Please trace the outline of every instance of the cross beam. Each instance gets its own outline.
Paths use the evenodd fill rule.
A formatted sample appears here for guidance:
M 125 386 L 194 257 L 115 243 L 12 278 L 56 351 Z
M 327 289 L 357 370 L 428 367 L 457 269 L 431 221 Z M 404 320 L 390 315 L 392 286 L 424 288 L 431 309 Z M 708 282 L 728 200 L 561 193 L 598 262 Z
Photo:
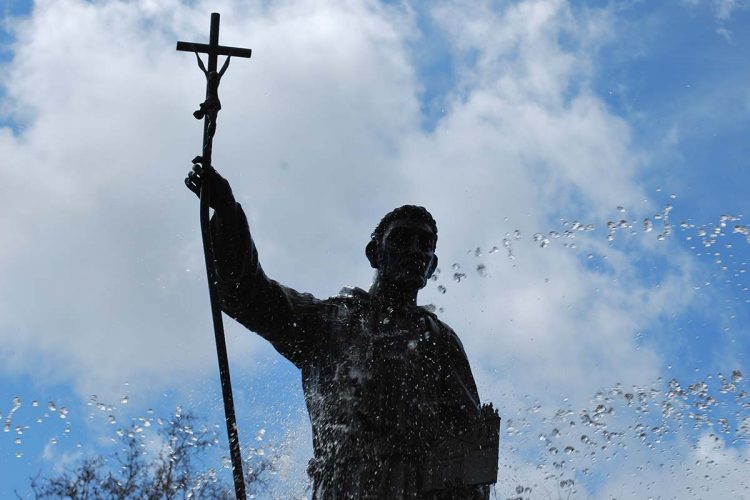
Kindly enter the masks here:
M 214 52 L 218 55 L 232 56 L 239 57 L 250 58 L 252 54 L 252 49 L 241 48 L 216 45 L 215 47 L 209 44 L 196 43 L 190 42 L 185 42 L 177 41 L 177 50 L 182 51 L 204 53 L 210 54 L 210 53 Z

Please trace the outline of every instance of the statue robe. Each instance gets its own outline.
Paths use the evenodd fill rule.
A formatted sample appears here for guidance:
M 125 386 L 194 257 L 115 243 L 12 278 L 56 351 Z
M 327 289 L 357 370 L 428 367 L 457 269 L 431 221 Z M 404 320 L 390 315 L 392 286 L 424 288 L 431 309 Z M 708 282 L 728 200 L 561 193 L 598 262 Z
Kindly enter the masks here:
M 213 215 L 211 225 L 218 268 L 222 311 L 269 341 L 277 351 L 301 370 L 304 395 L 312 426 L 314 456 L 308 469 L 313 483 L 313 499 L 326 500 L 361 499 L 489 499 L 488 487 L 464 488 L 428 493 L 421 490 L 421 461 L 436 438 L 460 434 L 479 415 L 480 401 L 465 353 L 456 334 L 433 314 L 421 307 L 409 306 L 383 314 L 373 307 L 368 293 L 360 289 L 344 289 L 340 296 L 322 300 L 286 287 L 267 277 L 261 268 L 243 209 L 237 203 L 233 212 Z

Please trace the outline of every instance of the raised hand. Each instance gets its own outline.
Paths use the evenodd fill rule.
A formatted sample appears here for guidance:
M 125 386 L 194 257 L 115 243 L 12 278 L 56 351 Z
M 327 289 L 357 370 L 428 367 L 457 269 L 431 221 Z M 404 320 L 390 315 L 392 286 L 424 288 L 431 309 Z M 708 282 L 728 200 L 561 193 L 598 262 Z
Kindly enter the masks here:
M 203 166 L 202 159 L 199 155 L 193 160 L 194 166 L 185 179 L 185 185 L 194 193 L 199 197 L 202 184 L 207 178 L 210 183 L 210 207 L 219 212 L 225 212 L 234 208 L 236 202 L 229 182 L 224 178 L 211 166 Z

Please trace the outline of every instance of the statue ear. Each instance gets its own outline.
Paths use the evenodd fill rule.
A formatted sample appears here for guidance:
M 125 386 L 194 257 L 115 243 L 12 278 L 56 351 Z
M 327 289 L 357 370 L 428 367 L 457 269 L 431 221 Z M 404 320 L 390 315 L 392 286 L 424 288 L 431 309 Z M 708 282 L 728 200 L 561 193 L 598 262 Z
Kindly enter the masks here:
M 438 265 L 438 259 L 437 255 L 433 255 L 433 258 L 427 275 L 427 279 L 428 279 L 432 276 L 436 269 Z
M 365 252 L 369 262 L 372 268 L 378 269 L 379 265 L 378 264 L 378 244 L 376 240 L 372 239 L 366 246 Z

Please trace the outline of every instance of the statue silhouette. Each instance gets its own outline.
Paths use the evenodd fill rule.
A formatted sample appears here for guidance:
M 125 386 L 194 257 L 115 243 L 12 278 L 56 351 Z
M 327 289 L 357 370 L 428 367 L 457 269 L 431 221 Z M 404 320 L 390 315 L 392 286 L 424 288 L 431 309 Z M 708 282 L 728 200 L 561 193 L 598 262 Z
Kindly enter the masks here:
M 489 499 L 489 485 L 497 475 L 497 446 L 499 419 L 491 406 L 483 409 L 465 352 L 457 335 L 431 312 L 416 305 L 417 296 L 437 267 L 437 225 L 425 208 L 408 205 L 393 210 L 380 220 L 364 250 L 368 260 L 377 273 L 370 289 L 346 288 L 338 296 L 322 300 L 286 287 L 264 275 L 242 206 L 235 201 L 229 183 L 211 168 L 196 164 L 184 182 L 197 195 L 204 178 L 211 179 L 211 206 L 216 210 L 211 221 L 222 311 L 267 340 L 281 354 L 301 370 L 305 399 L 312 426 L 314 456 L 307 470 L 313 482 L 313 499 Z

